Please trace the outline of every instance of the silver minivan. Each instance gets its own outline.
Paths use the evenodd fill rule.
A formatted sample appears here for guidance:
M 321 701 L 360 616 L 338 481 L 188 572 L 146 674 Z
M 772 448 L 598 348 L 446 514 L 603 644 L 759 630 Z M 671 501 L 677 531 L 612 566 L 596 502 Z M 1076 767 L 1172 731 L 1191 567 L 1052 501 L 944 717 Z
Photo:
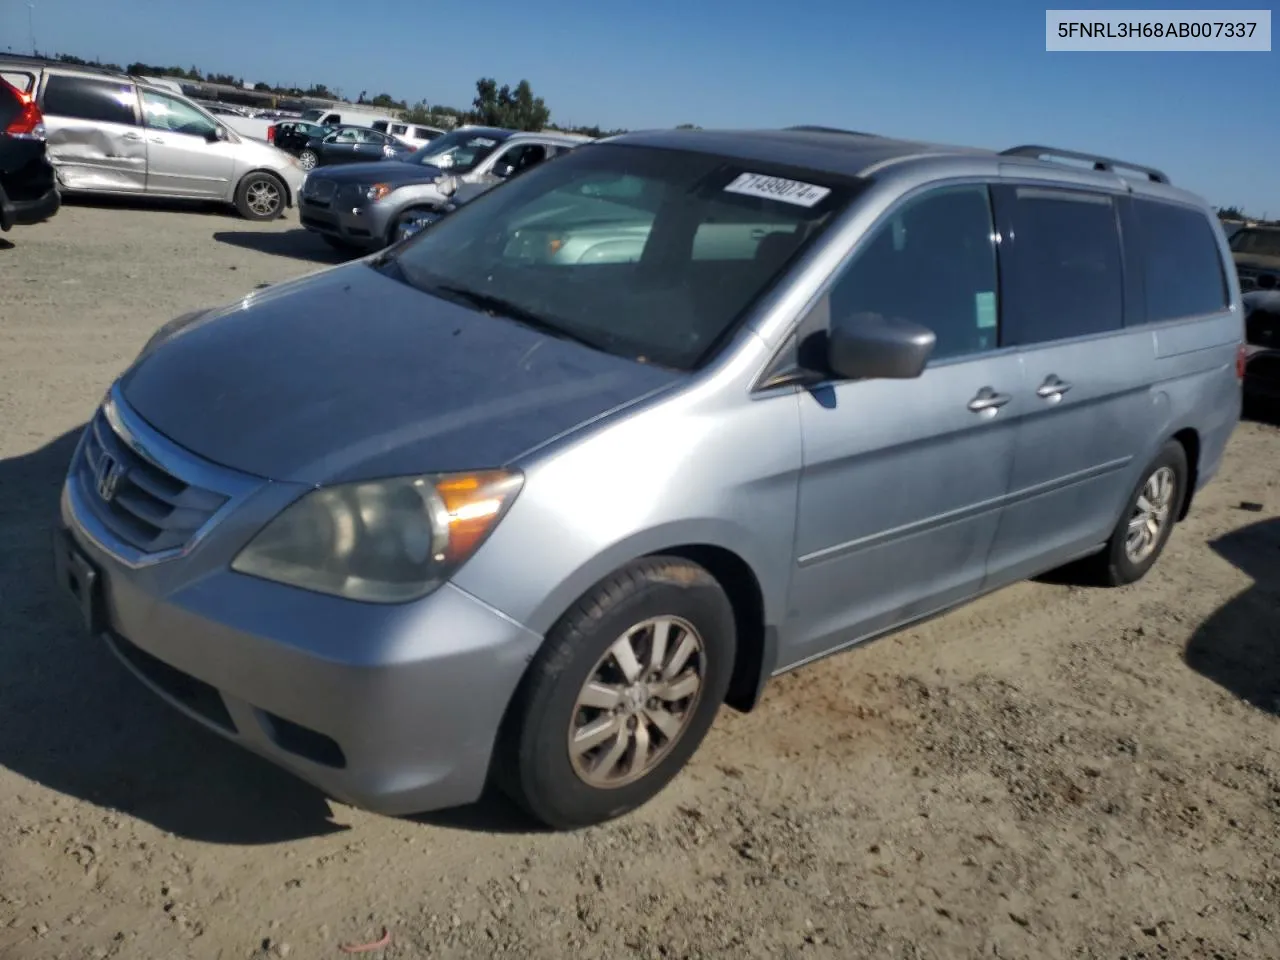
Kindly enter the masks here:
M 1157 170 L 1032 146 L 991 153 L 809 127 L 778 131 L 663 131 L 615 136 L 530 170 L 389 250 L 177 319 L 159 329 L 105 396 L 74 453 L 61 498 L 56 570 L 87 624 L 147 686 L 188 715 L 349 803 L 396 815 L 471 802 L 495 781 L 542 822 L 565 828 L 606 821 L 647 802 L 689 761 L 723 704 L 751 710 L 770 677 L 1068 562 L 1098 585 L 1130 585 L 1150 571 L 1196 494 L 1216 473 L 1240 414 L 1244 319 L 1228 248 L 1212 210 Z
M 305 174 L 294 157 L 263 141 L 240 135 L 194 102 L 167 89 L 121 74 L 79 66 L 3 60 L 5 77 L 20 76 L 26 90 L 34 92 L 45 118 L 49 161 L 54 165 L 62 192 L 206 199 L 233 204 L 243 217 L 253 220 L 273 220 L 295 203 Z

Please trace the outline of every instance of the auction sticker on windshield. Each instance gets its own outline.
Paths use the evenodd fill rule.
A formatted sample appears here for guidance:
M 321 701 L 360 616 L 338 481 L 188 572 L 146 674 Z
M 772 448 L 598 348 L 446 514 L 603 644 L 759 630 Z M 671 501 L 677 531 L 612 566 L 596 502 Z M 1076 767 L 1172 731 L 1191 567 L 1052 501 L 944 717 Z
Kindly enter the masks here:
M 723 189 L 727 192 L 775 200 L 805 207 L 813 207 L 831 192 L 829 188 L 794 180 L 746 172 L 740 175 Z

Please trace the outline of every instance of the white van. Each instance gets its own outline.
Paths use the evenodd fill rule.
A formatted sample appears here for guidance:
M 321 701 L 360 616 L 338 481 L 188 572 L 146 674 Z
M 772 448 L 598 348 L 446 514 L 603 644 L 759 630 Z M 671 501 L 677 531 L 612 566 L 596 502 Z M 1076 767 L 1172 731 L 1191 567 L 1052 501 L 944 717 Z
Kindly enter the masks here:
M 333 126 L 342 125 L 373 127 L 378 123 L 398 123 L 397 119 L 385 113 L 363 110 L 358 107 L 343 106 L 336 108 L 312 108 L 303 111 L 300 119 L 308 123 Z
M 445 131 L 441 129 L 421 124 L 412 124 L 401 121 L 378 120 L 369 125 L 375 130 L 394 137 L 415 147 L 420 147 L 443 135 Z

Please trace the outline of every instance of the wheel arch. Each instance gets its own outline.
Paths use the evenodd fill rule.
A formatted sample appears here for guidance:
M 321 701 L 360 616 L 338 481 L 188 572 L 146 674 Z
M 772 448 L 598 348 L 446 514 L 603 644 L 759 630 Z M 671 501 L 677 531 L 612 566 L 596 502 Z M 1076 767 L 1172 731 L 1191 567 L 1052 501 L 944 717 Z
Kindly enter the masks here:
M 1176 517 L 1178 521 L 1184 520 L 1188 515 L 1196 490 L 1199 476 L 1201 443 L 1200 433 L 1194 428 L 1185 427 L 1174 432 L 1169 439 L 1178 442 L 1183 448 L 1186 456 L 1187 468 L 1186 487 Z

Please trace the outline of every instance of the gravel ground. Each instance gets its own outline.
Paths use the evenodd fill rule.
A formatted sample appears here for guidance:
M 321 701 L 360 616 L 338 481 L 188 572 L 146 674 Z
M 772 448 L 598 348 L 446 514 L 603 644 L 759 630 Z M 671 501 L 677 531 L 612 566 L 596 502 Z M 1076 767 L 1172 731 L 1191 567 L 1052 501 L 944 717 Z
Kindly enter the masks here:
M 73 439 L 107 386 L 156 326 L 178 313 L 335 262 L 325 245 L 298 230 L 295 218 L 256 226 L 215 211 L 101 204 L 66 206 L 50 224 L 12 231 L 0 251 L 0 958 L 340 957 L 339 945 L 391 938 L 373 957 L 661 958 L 730 957 L 1277 958 L 1280 954 L 1280 479 L 1280 430 L 1245 422 L 1233 439 L 1225 465 L 1146 582 L 1114 592 L 1040 581 L 1004 590 L 960 611 L 780 679 L 750 717 L 725 712 L 690 767 L 657 801 L 621 822 L 569 835 L 538 834 L 496 798 L 464 810 L 399 821 L 340 806 L 186 720 L 155 700 L 79 630 L 72 611 L 52 590 L 46 536 Z

